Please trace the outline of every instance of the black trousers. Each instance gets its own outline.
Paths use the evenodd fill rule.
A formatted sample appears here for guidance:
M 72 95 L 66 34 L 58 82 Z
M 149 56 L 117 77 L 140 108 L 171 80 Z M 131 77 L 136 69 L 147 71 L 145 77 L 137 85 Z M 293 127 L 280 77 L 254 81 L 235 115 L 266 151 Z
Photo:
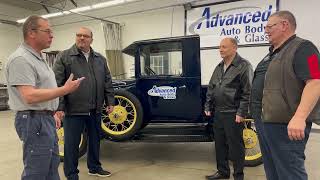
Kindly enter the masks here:
M 64 173 L 68 180 L 78 180 L 79 178 L 78 176 L 79 170 L 77 169 L 78 165 L 79 145 L 81 138 L 81 134 L 85 126 L 86 126 L 88 134 L 88 145 L 87 160 L 87 164 L 89 171 L 94 171 L 94 172 L 98 171 L 102 169 L 101 164 L 99 160 L 100 146 L 101 119 L 101 114 L 97 114 L 93 110 L 90 115 L 76 115 L 66 116 L 64 120 L 64 136 L 65 140 L 64 149 Z
M 243 138 L 242 136 L 243 132 L 243 127 L 244 127 L 242 123 L 235 123 L 236 113 L 234 112 L 214 112 L 214 121 L 213 125 L 215 141 L 216 156 L 217 164 L 217 168 L 219 172 L 225 175 L 230 175 L 230 170 L 228 160 L 230 160 L 233 162 L 234 172 L 234 179 L 240 180 L 244 178 L 243 172 L 244 166 L 245 152 Z

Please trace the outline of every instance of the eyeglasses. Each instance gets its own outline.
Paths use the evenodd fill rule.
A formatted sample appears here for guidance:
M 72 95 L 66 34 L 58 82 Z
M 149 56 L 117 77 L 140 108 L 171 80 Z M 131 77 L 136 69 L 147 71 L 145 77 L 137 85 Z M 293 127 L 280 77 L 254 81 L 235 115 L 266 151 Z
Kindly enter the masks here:
M 41 29 L 33 29 L 31 30 L 44 32 L 48 34 L 53 34 L 53 31 L 50 29 L 43 29 L 45 30 Z
M 90 35 L 82 34 L 76 34 L 76 37 L 81 38 L 82 37 L 87 38 L 91 38 L 91 36 Z
M 281 21 L 280 21 L 276 23 L 270 25 L 266 25 L 265 28 L 266 29 L 270 29 L 277 25 L 281 23 L 284 25 L 288 22 L 284 20 L 283 20 Z
M 265 28 L 266 29 L 270 29 L 277 25 L 278 24 L 280 23 L 278 22 L 279 23 L 275 23 L 270 25 L 266 25 Z

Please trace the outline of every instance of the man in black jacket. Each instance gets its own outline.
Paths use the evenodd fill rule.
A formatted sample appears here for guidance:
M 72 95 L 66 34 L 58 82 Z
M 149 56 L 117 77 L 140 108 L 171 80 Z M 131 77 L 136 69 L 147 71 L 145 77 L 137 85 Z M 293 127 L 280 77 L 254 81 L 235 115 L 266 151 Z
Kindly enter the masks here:
M 223 60 L 215 69 L 208 86 L 207 97 L 205 105 L 205 112 L 206 116 L 214 116 L 214 123 L 213 125 L 215 137 L 215 143 L 217 166 L 218 171 L 214 174 L 206 177 L 208 180 L 217 179 L 229 179 L 230 175 L 230 170 L 228 160 L 233 161 L 234 173 L 233 175 L 235 180 L 243 180 L 244 176 L 243 172 L 245 152 L 244 151 L 244 144 L 242 136 L 243 129 L 243 125 L 241 122 L 247 114 L 253 72 L 251 64 L 237 54 L 237 41 L 232 38 L 225 38 L 220 43 L 220 54 Z
M 114 102 L 114 93 L 111 76 L 108 68 L 106 64 L 106 59 L 100 54 L 94 51 L 90 46 L 93 40 L 92 32 L 89 28 L 81 27 L 76 34 L 76 43 L 71 48 L 61 52 L 58 56 L 54 66 L 54 70 L 58 86 L 62 86 L 65 82 L 71 73 L 73 73 L 75 77 L 86 77 L 85 81 L 80 86 L 78 90 L 70 94 L 60 98 L 60 103 L 57 112 L 61 118 L 65 115 L 64 124 L 64 136 L 65 140 L 64 151 L 64 173 L 68 180 L 79 180 L 78 176 L 79 170 L 77 169 L 78 163 L 79 145 L 84 126 L 86 126 L 88 132 L 89 142 L 87 161 L 87 165 L 89 170 L 89 175 L 94 175 L 102 177 L 110 176 L 111 173 L 103 169 L 99 160 L 101 121 L 101 113 L 104 101 L 107 106 L 106 113 L 112 113 Z

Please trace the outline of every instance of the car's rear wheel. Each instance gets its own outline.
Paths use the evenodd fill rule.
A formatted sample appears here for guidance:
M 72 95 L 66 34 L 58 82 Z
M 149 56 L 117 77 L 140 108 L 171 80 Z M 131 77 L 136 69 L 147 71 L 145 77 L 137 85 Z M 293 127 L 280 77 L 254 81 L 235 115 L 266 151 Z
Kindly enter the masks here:
M 142 106 L 140 102 L 137 97 L 128 91 L 119 90 L 115 92 L 115 104 L 113 112 L 109 114 L 106 114 L 106 106 L 104 106 L 102 113 L 102 129 L 106 135 L 109 139 L 117 141 L 128 140 L 139 131 L 142 125 L 143 121 L 143 111 Z
M 261 164 L 262 164 L 262 154 L 260 148 L 258 136 L 252 119 L 247 119 L 244 121 L 244 125 L 245 127 L 243 131 L 243 138 L 245 146 L 245 166 L 254 167 L 252 166 L 257 166 Z
M 57 128 L 58 143 L 59 147 L 59 151 L 60 161 L 63 162 L 64 158 L 64 128 L 62 127 L 58 129 Z M 84 131 L 81 135 L 81 139 L 79 145 L 79 158 L 83 156 L 86 153 L 87 149 L 87 133 L 85 129 Z

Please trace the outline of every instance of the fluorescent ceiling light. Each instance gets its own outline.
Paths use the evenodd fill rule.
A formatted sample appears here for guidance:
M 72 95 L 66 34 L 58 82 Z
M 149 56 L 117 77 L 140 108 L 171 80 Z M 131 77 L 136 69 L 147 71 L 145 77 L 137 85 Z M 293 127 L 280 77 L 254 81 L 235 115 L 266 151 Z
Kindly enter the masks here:
M 59 12 L 57 13 L 52 13 L 40 16 L 44 18 L 49 18 L 53 17 L 62 16 L 63 14 L 63 12 Z
M 91 6 L 86 6 L 82 7 L 69 10 L 71 12 L 75 13 L 87 11 L 93 9 Z
M 123 0 L 111 0 L 113 1 L 109 1 L 105 2 L 92 5 L 92 8 L 95 9 L 107 7 L 113 6 L 119 4 L 125 3 L 127 1 Z
M 70 14 L 71 13 L 78 13 L 87 11 L 97 9 L 109 7 L 117 5 L 132 2 L 137 1 L 139 0 L 113 0 L 105 2 L 95 4 L 90 6 L 86 6 L 73 9 L 61 12 L 56 13 L 52 13 L 44 15 L 43 15 L 40 17 L 48 18 L 61 16 Z M 24 23 L 27 18 L 23 18 L 25 19 L 20 19 L 15 22 L 21 23 Z

